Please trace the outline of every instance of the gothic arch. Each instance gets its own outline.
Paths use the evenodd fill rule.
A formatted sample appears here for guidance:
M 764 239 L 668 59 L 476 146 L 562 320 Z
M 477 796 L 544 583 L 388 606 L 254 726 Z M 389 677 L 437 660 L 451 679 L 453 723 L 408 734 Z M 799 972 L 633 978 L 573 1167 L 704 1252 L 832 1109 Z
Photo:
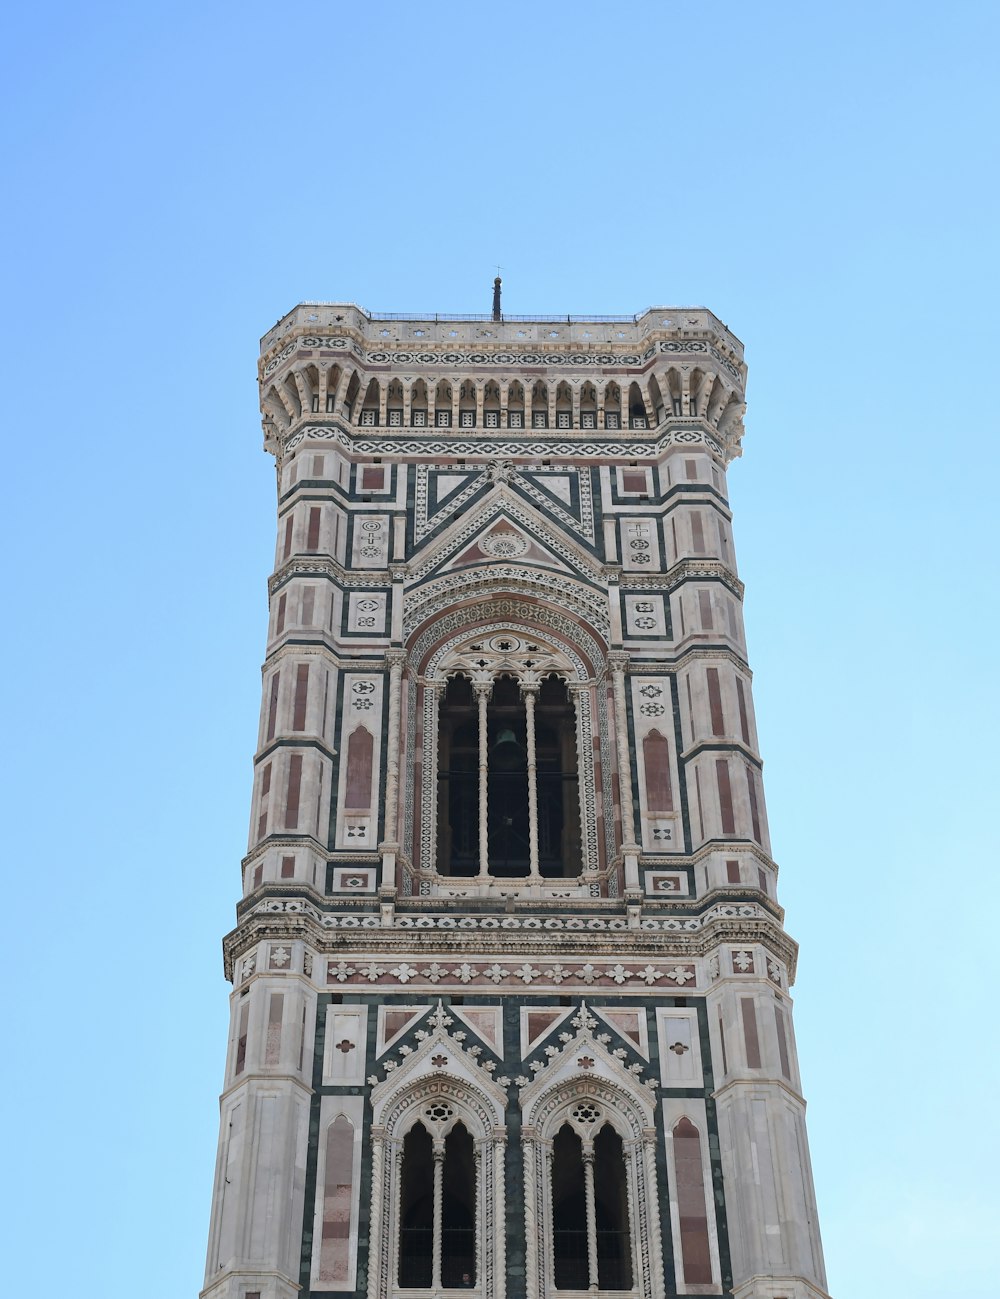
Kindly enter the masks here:
M 575 680 L 570 682 L 576 699 L 577 760 L 581 857 L 585 873 L 605 869 L 598 837 L 595 744 L 595 731 L 599 738 L 598 748 L 605 812 L 611 807 L 610 772 L 606 692 L 592 686 L 604 673 L 607 649 L 595 631 L 566 613 L 537 600 L 496 598 L 450 608 L 448 613 L 429 619 L 416 629 L 407 646 L 411 667 L 425 679 L 421 686 L 423 747 L 420 757 L 419 831 L 412 846 L 414 862 L 423 875 L 421 887 L 429 890 L 436 875 L 437 833 L 438 711 L 443 683 L 438 666 L 455 647 L 478 637 L 508 634 L 529 639 L 538 638 L 555 646 L 572 667 Z M 605 815 L 603 833 L 608 861 L 613 855 L 614 827 Z
M 416 637 L 435 615 L 453 607 L 464 598 L 512 597 L 537 598 L 540 591 L 550 598 L 554 592 L 558 596 L 559 607 L 575 617 L 583 629 L 589 630 L 595 643 L 607 646 L 611 638 L 606 594 L 573 577 L 538 568 L 525 566 L 495 574 L 478 570 L 450 573 L 407 592 L 404 598 L 404 639 Z
M 530 1299 L 556 1299 L 553 1247 L 552 1163 L 554 1138 L 566 1122 L 580 1131 L 579 1112 L 587 1106 L 596 1112 L 600 1125 L 608 1124 L 621 1140 L 625 1155 L 631 1247 L 632 1289 L 621 1292 L 642 1299 L 656 1299 L 664 1293 L 658 1219 L 653 1108 L 650 1099 L 642 1093 L 606 1077 L 582 1073 L 562 1078 L 530 1100 L 523 1113 L 524 1197 L 527 1256 L 527 1293 Z
M 407 1134 L 421 1122 L 443 1140 L 460 1122 L 472 1138 L 476 1153 L 475 1233 L 477 1244 L 477 1292 L 485 1299 L 505 1299 L 505 1234 L 502 1225 L 504 1197 L 504 1110 L 498 1100 L 460 1074 L 441 1072 L 406 1078 L 377 1099 L 373 1092 L 372 1193 L 369 1240 L 384 1242 L 384 1248 L 373 1254 L 369 1269 L 368 1299 L 392 1299 L 399 1291 L 398 1276 L 403 1146 Z M 438 1033 L 410 1060 L 426 1069 L 428 1053 L 446 1044 L 450 1052 L 458 1045 Z

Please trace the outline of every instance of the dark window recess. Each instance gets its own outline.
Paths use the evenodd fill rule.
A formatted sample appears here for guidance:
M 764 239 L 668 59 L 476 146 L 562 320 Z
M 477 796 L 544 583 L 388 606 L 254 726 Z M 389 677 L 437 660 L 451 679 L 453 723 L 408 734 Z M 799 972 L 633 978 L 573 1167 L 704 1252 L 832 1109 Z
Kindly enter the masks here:
M 564 1124 L 554 1138 L 552 1161 L 552 1239 L 555 1289 L 586 1291 L 589 1287 L 589 1281 L 586 1201 L 581 1139 L 568 1124 Z
M 561 878 L 579 874 L 582 860 L 579 820 L 574 709 L 564 682 L 552 675 L 542 682 L 535 709 L 539 866 L 542 877 Z M 521 877 L 529 874 L 528 788 L 525 708 L 516 679 L 504 676 L 495 681 L 487 712 L 488 759 L 487 796 L 489 870 L 496 877 Z M 478 809 L 479 805 L 478 710 L 469 678 L 458 676 L 450 678 L 439 715 L 438 870 L 444 875 L 471 877 L 479 871 Z

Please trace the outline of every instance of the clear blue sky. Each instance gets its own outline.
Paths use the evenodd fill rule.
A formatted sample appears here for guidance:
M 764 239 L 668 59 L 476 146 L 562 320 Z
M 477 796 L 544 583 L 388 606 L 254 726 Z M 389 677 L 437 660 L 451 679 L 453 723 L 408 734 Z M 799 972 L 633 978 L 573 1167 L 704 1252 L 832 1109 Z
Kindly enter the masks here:
M 796 1018 L 830 1283 L 835 1299 L 957 1299 L 994 1293 L 998 1183 L 995 924 L 990 921 L 997 808 L 997 97 L 998 6 L 989 3 L 443 4 L 153 3 L 19 5 L 6 16 L 2 79 L 7 575 L 7 972 L 6 1291 L 102 1299 L 191 1299 L 201 1285 L 227 1019 L 219 940 L 232 923 L 245 844 L 273 532 L 273 472 L 261 449 L 254 366 L 258 336 L 299 299 L 354 300 L 374 310 L 485 311 L 497 262 L 509 312 L 631 313 L 652 304 L 710 306 L 745 341 L 750 372 L 746 454 L 730 473 L 771 822 L 789 928 L 802 944 Z

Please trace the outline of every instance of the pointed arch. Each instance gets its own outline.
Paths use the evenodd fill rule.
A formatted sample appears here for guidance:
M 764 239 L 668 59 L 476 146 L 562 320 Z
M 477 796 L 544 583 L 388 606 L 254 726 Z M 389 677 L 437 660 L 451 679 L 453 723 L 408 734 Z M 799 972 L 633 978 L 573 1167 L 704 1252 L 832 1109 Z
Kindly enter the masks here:
M 525 1174 L 525 1215 L 529 1292 L 538 1294 L 570 1288 L 586 1291 L 591 1281 L 603 1289 L 619 1288 L 646 1299 L 658 1299 L 664 1292 L 659 1237 L 656 1227 L 657 1193 L 654 1149 L 648 1139 L 653 1123 L 652 1102 L 630 1083 L 581 1073 L 574 1077 L 559 1076 L 538 1094 L 524 1101 L 522 1136 Z M 585 1165 L 584 1200 L 589 1280 L 579 1286 L 579 1267 L 572 1279 L 566 1274 L 569 1239 L 561 1241 L 560 1277 L 556 1273 L 556 1213 L 560 1194 L 573 1198 L 577 1170 L 572 1163 L 569 1137 L 562 1135 L 567 1127 L 579 1138 Z M 606 1181 L 598 1194 L 596 1139 L 607 1126 L 609 1133 L 601 1142 L 600 1165 Z M 587 1034 L 566 1048 L 573 1057 L 584 1039 L 590 1043 L 588 1050 L 602 1050 Z M 561 1170 L 554 1149 L 560 1140 L 570 1157 Z M 559 1231 L 571 1230 L 570 1211 L 560 1215 Z M 623 1175 L 618 1179 L 615 1160 L 624 1162 Z M 574 1195 L 578 1222 L 580 1196 Z M 609 1169 L 616 1175 L 608 1182 Z
M 333 414 L 343 375 L 342 367 L 333 363 L 326 371 L 325 392 L 325 412 Z
M 665 419 L 665 401 L 655 374 L 649 378 L 648 389 L 648 400 L 653 413 L 654 423 L 658 426 Z
M 643 395 L 638 383 L 633 381 L 629 386 L 628 397 L 629 428 L 646 428 L 648 423 Z
M 379 421 L 380 401 L 380 386 L 377 379 L 372 378 L 368 384 L 361 407 L 358 423 L 363 426 L 369 427 L 377 425 Z
M 425 427 L 428 422 L 428 390 L 424 379 L 419 379 L 411 386 L 410 397 L 410 424 L 414 427 Z
M 361 384 L 358 372 L 354 369 L 351 373 L 346 390 L 343 407 L 344 413 L 347 419 L 353 419 Z
M 405 1282 L 400 1263 L 405 1258 L 420 1270 L 420 1278 L 405 1288 L 467 1288 L 461 1274 L 470 1270 L 481 1299 L 503 1299 L 505 1290 L 504 1171 L 504 1096 L 491 1082 L 481 1086 L 460 1063 L 454 1074 L 443 1069 L 427 1074 L 430 1055 L 464 1056 L 460 1045 L 439 1029 L 409 1059 L 398 1085 L 390 1077 L 373 1092 L 371 1240 L 382 1242 L 380 1266 L 370 1274 L 369 1299 L 390 1299 Z M 454 1202 L 464 1195 L 466 1214 Z M 447 1170 L 450 1158 L 456 1161 L 451 1176 Z M 430 1240 L 429 1269 L 425 1251 Z M 414 1234 L 402 1237 L 404 1228 Z

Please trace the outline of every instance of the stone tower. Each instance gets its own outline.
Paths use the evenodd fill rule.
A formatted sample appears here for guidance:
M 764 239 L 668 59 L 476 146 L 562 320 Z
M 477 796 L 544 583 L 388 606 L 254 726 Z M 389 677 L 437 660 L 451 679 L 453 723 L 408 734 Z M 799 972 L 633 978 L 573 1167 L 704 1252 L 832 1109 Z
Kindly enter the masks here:
M 826 1287 L 790 1012 L 796 947 L 783 928 L 770 847 L 726 483 L 727 465 L 740 454 L 745 372 L 741 343 L 708 310 L 654 309 L 636 317 L 549 318 L 377 316 L 350 305 L 299 305 L 262 339 L 260 385 L 266 447 L 277 459 L 278 529 L 250 828 L 237 926 L 224 942 L 232 1012 L 204 1299 L 431 1299 L 583 1299 L 715 1294 L 747 1299 L 819 1299 Z

